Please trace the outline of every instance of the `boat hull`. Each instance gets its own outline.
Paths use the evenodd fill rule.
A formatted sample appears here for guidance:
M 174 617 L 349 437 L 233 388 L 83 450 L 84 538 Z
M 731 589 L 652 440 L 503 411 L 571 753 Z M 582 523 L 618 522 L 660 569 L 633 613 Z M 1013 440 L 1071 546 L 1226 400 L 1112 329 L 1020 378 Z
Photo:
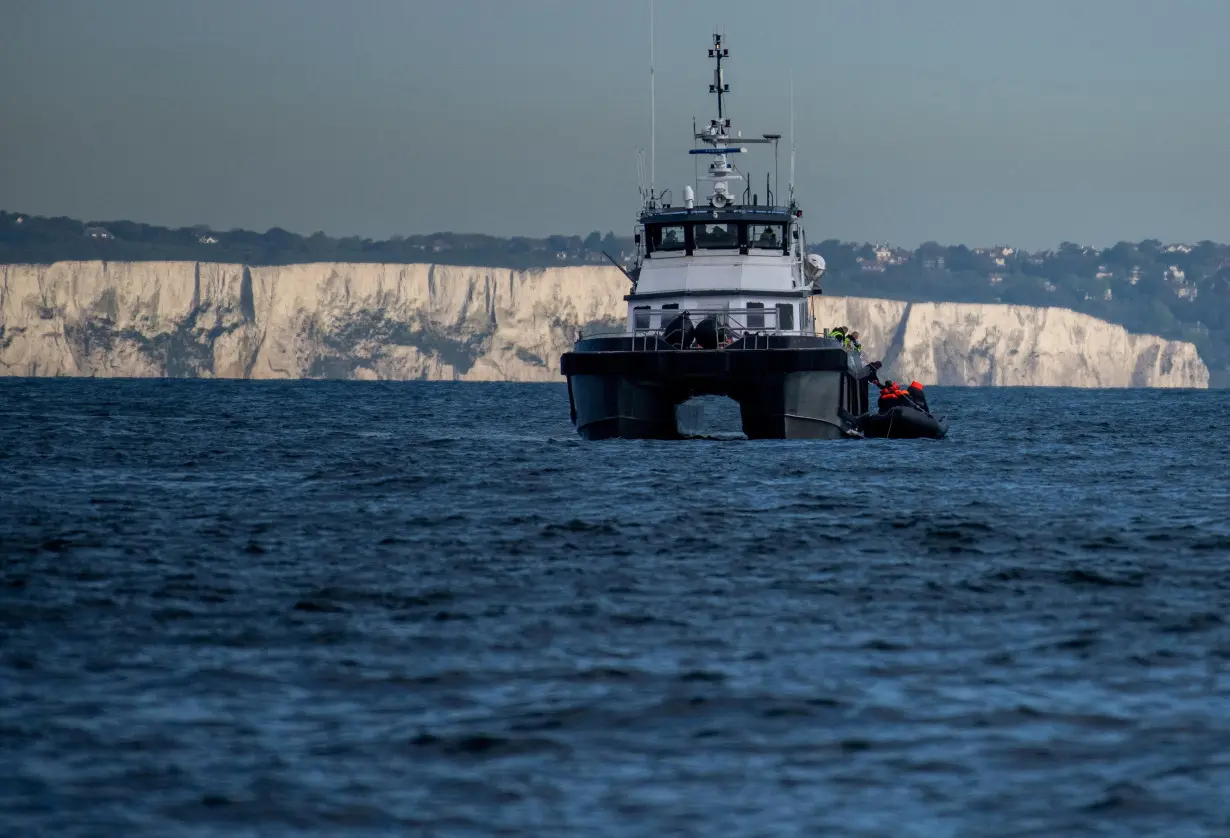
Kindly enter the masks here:
M 561 369 L 568 381 L 573 420 L 579 434 L 586 439 L 678 439 L 684 436 L 677 426 L 676 407 L 694 396 L 713 395 L 728 397 L 739 403 L 743 433 L 750 439 L 837 439 L 859 434 L 851 417 L 867 411 L 867 369 L 857 355 L 819 339 L 779 337 L 765 347 L 710 350 L 680 350 L 656 344 L 647 349 L 630 349 L 630 337 L 616 343 L 580 342 L 577 350 L 562 356 Z

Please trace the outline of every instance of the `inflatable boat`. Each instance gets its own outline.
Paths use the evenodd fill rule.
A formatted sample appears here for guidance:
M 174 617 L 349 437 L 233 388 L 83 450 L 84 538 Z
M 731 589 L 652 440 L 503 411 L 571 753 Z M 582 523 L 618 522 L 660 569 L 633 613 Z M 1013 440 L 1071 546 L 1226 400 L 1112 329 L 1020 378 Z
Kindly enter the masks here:
M 904 406 L 897 406 L 881 414 L 864 414 L 858 418 L 858 427 L 866 438 L 911 439 L 925 438 L 940 439 L 947 434 L 948 424 L 945 418 L 937 418 L 917 408 Z

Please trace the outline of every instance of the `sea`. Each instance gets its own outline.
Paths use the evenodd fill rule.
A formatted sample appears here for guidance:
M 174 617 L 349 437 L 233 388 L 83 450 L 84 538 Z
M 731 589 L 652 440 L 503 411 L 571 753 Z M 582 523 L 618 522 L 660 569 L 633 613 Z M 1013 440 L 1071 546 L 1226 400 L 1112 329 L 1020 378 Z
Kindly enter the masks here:
M 1011 836 L 1230 836 L 1230 391 L 930 388 L 931 408 L 951 422 L 944 440 L 750 441 L 738 438 L 716 402 L 694 440 L 584 442 L 577 438 L 563 384 L 0 379 L 0 835 L 11 836 Z

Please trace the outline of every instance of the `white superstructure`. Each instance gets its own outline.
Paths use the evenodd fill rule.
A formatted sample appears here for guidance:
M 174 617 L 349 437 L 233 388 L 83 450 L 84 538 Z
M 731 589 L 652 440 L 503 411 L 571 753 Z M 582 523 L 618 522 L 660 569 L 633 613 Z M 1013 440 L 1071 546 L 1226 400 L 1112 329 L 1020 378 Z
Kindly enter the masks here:
M 674 208 L 651 190 L 643 190 L 644 202 L 636 231 L 637 253 L 627 319 L 628 333 L 656 332 L 684 311 L 694 321 L 712 316 L 737 336 L 741 331 L 784 334 L 815 334 L 806 299 L 819 291 L 817 284 L 825 268 L 821 257 L 807 254 L 800 209 L 791 196 L 787 205 L 777 205 L 766 173 L 764 196 L 754 191 L 745 174 L 731 161 L 751 144 L 775 145 L 781 136 L 769 133 L 750 140 L 732 131 L 731 120 L 726 114 L 725 97 L 729 92 L 722 65 L 730 53 L 716 34 L 708 55 L 716 61 L 710 92 L 717 95 L 718 116 L 694 134 L 695 145 L 689 152 L 708 161 L 697 185 L 706 194 L 697 199 L 691 186 L 683 188 L 684 206 Z

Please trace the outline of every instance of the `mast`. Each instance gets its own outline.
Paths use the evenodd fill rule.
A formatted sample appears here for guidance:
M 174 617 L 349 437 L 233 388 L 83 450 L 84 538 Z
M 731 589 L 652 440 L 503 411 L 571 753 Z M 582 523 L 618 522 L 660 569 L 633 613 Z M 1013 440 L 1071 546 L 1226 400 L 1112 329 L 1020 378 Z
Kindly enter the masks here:
M 719 129 L 730 128 L 730 120 L 725 117 L 724 106 L 724 94 L 729 92 L 729 85 L 724 82 L 724 73 L 722 67 L 723 58 L 729 58 L 729 49 L 722 46 L 722 35 L 715 33 L 713 37 L 713 47 L 709 49 L 708 54 L 710 58 L 714 58 L 716 62 L 713 81 L 710 85 L 709 92 L 717 94 L 718 110 L 718 120 L 716 124 Z M 724 138 L 724 129 L 722 133 Z
M 693 132 L 694 140 L 699 140 L 710 148 L 692 148 L 689 153 L 693 155 L 703 155 L 711 157 L 713 161 L 707 166 L 708 179 L 713 185 L 713 193 L 709 198 L 709 204 L 715 208 L 721 208 L 733 202 L 734 196 L 729 192 L 728 181 L 744 180 L 728 159 L 729 154 L 747 153 L 745 144 L 774 142 L 776 167 L 776 146 L 781 134 L 765 134 L 758 138 L 744 138 L 736 133 L 732 138 L 731 123 L 725 99 L 730 89 L 724 78 L 723 62 L 730 57 L 729 49 L 723 45 L 723 36 L 715 33 L 713 37 L 713 45 L 708 51 L 709 57 L 715 60 L 713 81 L 709 86 L 709 92 L 718 95 L 718 118 L 709 120 L 708 125 L 697 131 L 694 120 Z
M 722 35 L 714 33 L 713 45 L 708 52 L 709 57 L 715 59 L 714 77 L 708 92 L 718 94 L 718 119 L 708 121 L 709 125 L 698 133 L 694 132 L 695 137 L 713 148 L 694 148 L 689 153 L 709 155 L 714 158 L 708 167 L 708 178 L 713 184 L 713 193 L 709 199 L 710 206 L 721 208 L 734 201 L 728 186 L 728 181 L 742 179 L 727 159 L 728 154 L 745 152 L 744 148 L 729 145 L 731 120 L 726 114 L 724 96 L 729 90 L 729 85 L 725 83 L 722 60 L 729 57 L 729 49 L 722 45 Z

